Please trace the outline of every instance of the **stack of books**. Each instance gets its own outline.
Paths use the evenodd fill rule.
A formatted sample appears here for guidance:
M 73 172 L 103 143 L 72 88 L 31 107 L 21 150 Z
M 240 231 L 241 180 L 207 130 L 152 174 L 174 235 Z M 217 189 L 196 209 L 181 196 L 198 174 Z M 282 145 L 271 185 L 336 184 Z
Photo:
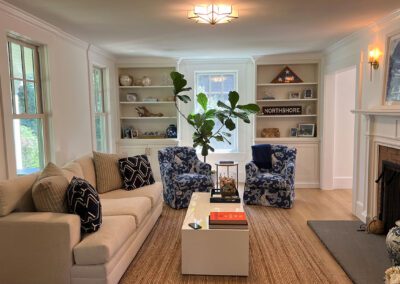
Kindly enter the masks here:
M 248 229 L 248 224 L 245 212 L 210 212 L 209 219 L 209 229 Z

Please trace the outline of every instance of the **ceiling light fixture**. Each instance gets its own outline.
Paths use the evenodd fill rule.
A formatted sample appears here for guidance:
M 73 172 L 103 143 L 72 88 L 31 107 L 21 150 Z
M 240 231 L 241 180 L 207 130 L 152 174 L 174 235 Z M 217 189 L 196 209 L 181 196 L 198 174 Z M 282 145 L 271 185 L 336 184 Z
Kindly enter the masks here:
M 188 12 L 188 19 L 192 19 L 197 23 L 211 24 L 212 25 L 218 24 L 229 23 L 233 20 L 238 18 L 238 11 L 234 9 L 231 5 L 218 5 L 213 4 L 209 5 L 201 5 L 195 6 L 193 10 Z

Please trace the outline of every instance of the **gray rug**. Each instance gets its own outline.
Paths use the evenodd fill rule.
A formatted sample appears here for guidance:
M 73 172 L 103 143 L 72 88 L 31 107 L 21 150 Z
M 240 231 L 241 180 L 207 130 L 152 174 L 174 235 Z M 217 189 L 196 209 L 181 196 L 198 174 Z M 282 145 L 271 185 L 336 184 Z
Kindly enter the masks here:
M 391 266 L 386 250 L 385 241 L 385 235 L 375 235 L 364 232 L 356 231 L 363 222 L 357 221 L 308 221 L 308 224 L 340 265 L 352 281 L 356 283 L 384 283 L 384 271 Z

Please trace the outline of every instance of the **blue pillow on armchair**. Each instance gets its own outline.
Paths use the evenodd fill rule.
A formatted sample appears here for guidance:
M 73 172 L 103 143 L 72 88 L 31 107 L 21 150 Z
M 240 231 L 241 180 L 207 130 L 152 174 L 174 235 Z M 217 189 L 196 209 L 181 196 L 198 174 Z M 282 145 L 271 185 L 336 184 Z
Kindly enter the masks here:
M 263 169 L 268 169 L 268 170 L 272 168 L 272 154 L 271 145 L 269 144 L 261 144 L 257 145 L 253 145 L 252 147 L 252 151 L 253 161 L 256 165 L 258 168 Z

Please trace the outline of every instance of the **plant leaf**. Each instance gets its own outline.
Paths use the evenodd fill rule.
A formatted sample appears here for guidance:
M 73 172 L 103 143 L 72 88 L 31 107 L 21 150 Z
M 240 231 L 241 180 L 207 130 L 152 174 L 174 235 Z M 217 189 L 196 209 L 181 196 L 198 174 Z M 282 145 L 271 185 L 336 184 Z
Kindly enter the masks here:
M 229 95 L 229 101 L 232 109 L 234 109 L 236 106 L 239 100 L 239 94 L 235 91 L 230 91 L 228 97 Z
M 199 93 L 197 96 L 197 101 L 199 104 L 203 109 L 205 112 L 207 109 L 208 101 L 208 97 L 203 93 Z
M 251 114 L 258 113 L 260 111 L 260 107 L 256 104 L 248 104 L 246 105 L 237 105 L 237 108 L 241 110 Z
M 170 76 L 172 80 L 174 87 L 174 94 L 177 95 L 182 92 L 191 90 L 191 88 L 190 87 L 186 87 L 187 83 L 187 81 L 188 80 L 184 79 L 184 75 L 178 72 L 174 71 L 170 73 Z
M 201 155 L 203 156 L 207 156 L 208 154 L 208 147 L 207 146 L 209 145 L 203 145 L 202 148 Z
M 232 109 L 227 105 L 221 101 L 218 101 L 217 104 L 218 107 L 224 108 L 230 110 Z
M 235 129 L 236 127 L 236 126 L 234 122 L 231 118 L 228 118 L 227 120 L 226 118 L 225 125 L 227 128 L 227 129 L 231 131 Z
M 239 118 L 245 122 L 246 123 L 250 123 L 250 120 L 247 113 L 245 112 L 233 112 L 233 116 L 235 116 Z
M 205 118 L 207 119 L 211 119 L 209 118 L 213 119 L 215 118 L 217 111 L 216 109 L 210 109 L 205 112 Z
M 215 140 L 221 142 L 225 141 L 224 140 L 224 137 L 222 135 L 218 135 L 214 137 Z
M 177 96 L 179 100 L 183 101 L 185 103 L 189 103 L 187 102 L 191 101 L 190 97 L 186 95 L 175 95 Z

